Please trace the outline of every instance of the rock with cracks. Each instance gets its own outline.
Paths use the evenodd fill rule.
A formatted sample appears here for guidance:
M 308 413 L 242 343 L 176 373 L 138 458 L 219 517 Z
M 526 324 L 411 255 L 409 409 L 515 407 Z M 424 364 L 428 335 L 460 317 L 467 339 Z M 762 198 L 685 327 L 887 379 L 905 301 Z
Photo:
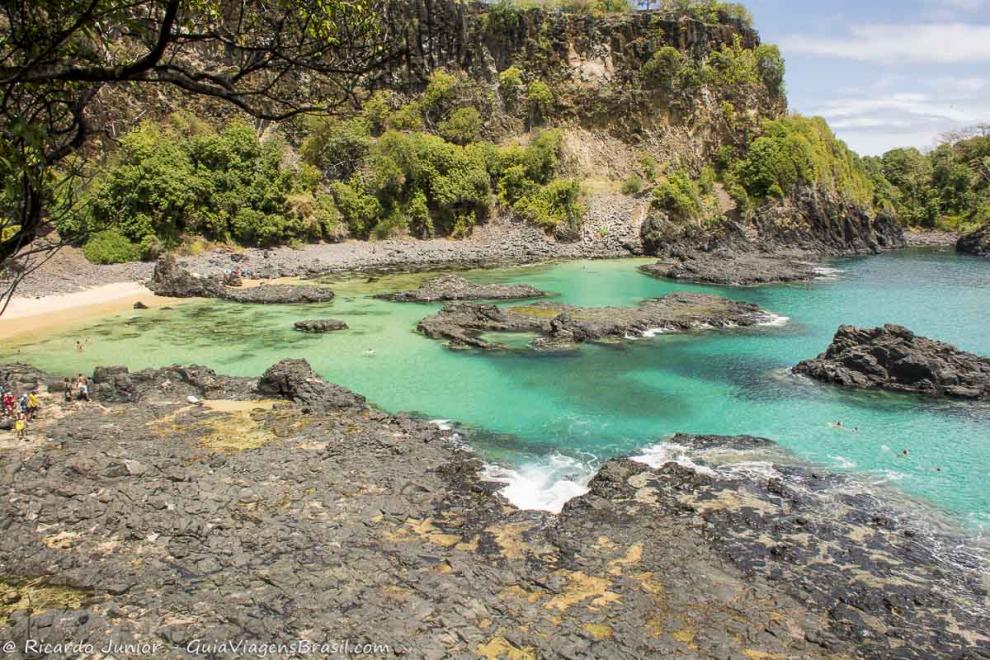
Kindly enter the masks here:
M 949 344 L 916 335 L 905 327 L 889 324 L 879 328 L 865 329 L 849 326 L 840 326 L 828 350 L 814 359 L 801 362 L 794 368 L 795 372 L 823 381 L 860 389 L 880 389 L 893 391 L 918 393 L 938 397 L 951 397 L 967 399 L 990 399 L 990 359 L 960 350 Z

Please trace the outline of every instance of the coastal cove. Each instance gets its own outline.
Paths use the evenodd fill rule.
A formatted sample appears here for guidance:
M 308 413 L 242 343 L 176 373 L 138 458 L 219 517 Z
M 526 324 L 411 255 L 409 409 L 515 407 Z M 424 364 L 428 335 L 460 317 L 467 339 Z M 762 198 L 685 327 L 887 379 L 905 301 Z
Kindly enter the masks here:
M 282 357 L 305 358 L 321 376 L 361 394 L 387 411 L 411 411 L 433 420 L 456 420 L 469 446 L 491 465 L 492 477 L 510 483 L 504 494 L 519 507 L 557 510 L 569 496 L 577 495 L 605 459 L 619 456 L 674 457 L 678 449 L 657 444 L 672 433 L 743 434 L 769 438 L 799 457 L 833 471 L 848 471 L 866 484 L 888 484 L 911 497 L 923 498 L 982 534 L 990 527 L 990 494 L 984 484 L 990 472 L 990 411 L 985 404 L 926 400 L 914 396 L 843 391 L 789 374 L 788 368 L 823 351 L 840 323 L 867 327 L 895 322 L 979 354 L 990 354 L 986 303 L 990 288 L 990 269 L 985 261 L 937 251 L 905 250 L 875 257 L 837 260 L 812 283 L 724 289 L 653 279 L 636 270 L 648 260 L 575 261 L 464 273 L 473 282 L 527 283 L 552 294 L 549 300 L 581 306 L 626 306 L 673 292 L 711 293 L 754 304 L 788 320 L 754 327 L 657 336 L 610 344 L 587 344 L 565 352 L 534 352 L 525 347 L 526 336 L 508 339 L 513 350 L 500 352 L 456 351 L 415 332 L 417 321 L 441 308 L 439 304 L 405 304 L 376 299 L 372 295 L 415 288 L 429 273 L 329 281 L 337 296 L 331 304 L 260 306 L 197 300 L 82 323 L 46 337 L 17 338 L 0 348 L 0 362 L 25 361 L 56 375 L 90 371 L 98 365 L 122 364 L 134 369 L 175 364 L 202 364 L 226 375 L 256 376 Z M 322 336 L 293 331 L 294 321 L 325 317 L 343 320 L 350 328 Z

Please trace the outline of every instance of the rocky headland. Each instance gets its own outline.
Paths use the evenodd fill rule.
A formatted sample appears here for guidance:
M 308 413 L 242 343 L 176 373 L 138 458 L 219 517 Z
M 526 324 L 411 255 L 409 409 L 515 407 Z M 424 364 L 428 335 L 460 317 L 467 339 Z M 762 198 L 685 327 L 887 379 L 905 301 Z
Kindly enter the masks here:
M 902 228 L 893 216 L 870 211 L 818 186 L 799 186 L 783 199 L 769 201 L 744 219 L 734 210 L 728 210 L 718 223 L 707 229 L 674 222 L 664 213 L 654 211 L 641 226 L 641 240 L 644 253 L 660 257 L 658 264 L 642 267 L 642 271 L 652 276 L 719 285 L 748 285 L 811 280 L 817 275 L 815 268 L 820 260 L 827 257 L 875 254 L 887 250 L 905 247 L 907 243 Z
M 547 293 L 527 284 L 484 284 L 474 283 L 456 274 L 446 274 L 430 279 L 423 283 L 415 290 L 376 295 L 376 298 L 398 302 L 440 302 L 474 300 L 507 300 L 545 297 Z
M 741 327 L 773 322 L 776 317 L 754 305 L 732 301 L 718 296 L 702 294 L 674 293 L 658 298 L 646 300 L 635 307 L 613 307 L 585 308 L 556 303 L 539 303 L 503 309 L 491 304 L 453 303 L 444 306 L 439 312 L 420 321 L 416 329 L 433 339 L 445 339 L 452 348 L 474 347 L 487 350 L 505 348 L 502 344 L 484 338 L 483 334 L 493 332 L 530 333 L 539 335 L 531 342 L 531 347 L 540 349 L 569 348 L 584 342 L 626 340 L 655 334 L 712 328 Z
M 849 326 L 840 326 L 826 352 L 814 359 L 802 362 L 794 367 L 794 372 L 823 381 L 860 389 L 877 389 L 924 394 L 930 396 L 969 399 L 990 399 L 990 359 L 960 350 L 949 344 L 920 336 L 901 326 L 888 324 L 880 328 L 866 329 Z
M 960 237 L 955 245 L 958 252 L 978 256 L 990 256 L 990 221 L 981 228 L 975 231 Z
M 986 563 L 976 550 L 963 551 L 954 538 L 924 529 L 843 478 L 765 459 L 770 442 L 754 438 L 676 436 L 672 442 L 694 453 L 694 468 L 663 460 L 654 467 L 626 459 L 611 460 L 561 514 L 516 510 L 479 477 L 480 463 L 456 433 L 408 416 L 377 411 L 357 395 L 320 379 L 303 361 L 284 361 L 258 379 L 225 377 L 199 366 L 128 372 L 121 367 L 102 370 L 92 404 L 43 395 L 43 413 L 25 441 L 3 451 L 0 509 L 0 637 L 23 649 L 29 640 L 107 648 L 108 643 L 147 645 L 156 657 L 181 657 L 226 640 L 258 644 L 305 642 L 315 646 L 379 644 L 378 655 L 433 657 L 979 657 L 990 652 Z M 13 383 L 25 386 L 61 380 L 15 364 L 0 370 Z M 761 471 L 717 460 L 718 451 L 764 457 Z M 55 658 L 87 655 L 86 647 L 41 653 Z

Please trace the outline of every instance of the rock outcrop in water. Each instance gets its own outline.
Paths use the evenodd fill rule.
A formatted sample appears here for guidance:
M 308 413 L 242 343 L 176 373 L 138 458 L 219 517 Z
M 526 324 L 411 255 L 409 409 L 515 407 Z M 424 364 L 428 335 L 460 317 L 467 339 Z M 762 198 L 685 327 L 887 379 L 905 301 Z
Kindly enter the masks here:
M 347 329 L 348 325 L 343 321 L 335 319 L 318 319 L 314 320 L 302 320 L 294 323 L 294 328 L 303 332 L 318 333 L 323 333 L 337 331 Z
M 697 250 L 679 251 L 667 259 L 639 268 L 643 273 L 655 277 L 728 286 L 740 286 L 811 280 L 816 276 L 816 264 L 812 256 L 805 254 L 790 256 L 779 254 L 756 252 L 741 252 L 719 250 L 708 252 Z
M 970 399 L 990 399 L 990 359 L 960 350 L 948 344 L 916 335 L 904 327 L 889 324 L 880 328 L 864 329 L 851 326 L 840 326 L 826 352 L 814 359 L 802 362 L 794 368 L 795 372 L 820 380 L 859 389 L 877 389 Z
M 960 237 L 956 244 L 956 250 L 962 253 L 986 257 L 990 256 L 990 221 L 981 228 L 975 231 Z
M 736 302 L 715 295 L 676 293 L 642 302 L 637 306 L 626 308 L 616 307 L 584 308 L 555 303 L 542 303 L 502 309 L 494 305 L 470 303 L 454 303 L 444 306 L 438 313 L 425 318 L 416 326 L 419 331 L 433 339 L 446 339 L 451 347 L 474 347 L 484 349 L 496 349 L 504 346 L 483 337 L 483 333 L 496 332 L 533 333 L 540 335 L 531 343 L 534 348 L 554 348 L 569 347 L 585 342 L 637 338 L 651 333 L 682 332 L 696 329 L 747 326 L 770 322 L 775 317 L 754 305 Z
M 374 297 L 397 302 L 440 302 L 474 300 L 508 300 L 546 297 L 547 293 L 526 284 L 489 284 L 473 283 L 458 275 L 449 274 L 433 278 L 420 285 L 416 290 L 378 295 Z
M 329 302 L 334 298 L 334 294 L 329 288 L 310 285 L 270 284 L 244 288 L 228 285 L 222 275 L 213 275 L 200 277 L 179 266 L 173 256 L 167 254 L 160 257 L 156 265 L 152 278 L 148 284 L 148 288 L 158 295 L 183 298 L 190 297 L 216 298 L 241 303 L 266 304 L 308 303 Z
M 191 644 L 240 639 L 269 643 L 305 640 L 326 656 L 332 643 L 375 643 L 411 657 L 823 657 L 979 657 L 989 650 L 986 586 L 976 551 L 960 548 L 959 540 L 927 533 L 845 479 L 779 464 L 752 471 L 753 461 L 726 467 L 709 460 L 703 449 L 766 452 L 767 440 L 679 436 L 673 441 L 700 452 L 695 470 L 670 462 L 655 468 L 623 459 L 607 462 L 584 496 L 571 501 L 559 516 L 509 507 L 478 474 L 481 465 L 452 432 L 419 420 L 374 410 L 353 394 L 345 406 L 337 403 L 346 391 L 319 379 L 302 360 L 275 365 L 262 380 L 229 378 L 195 367 L 143 372 L 140 403 L 64 404 L 58 396 L 44 397 L 42 413 L 26 441 L 5 449 L 0 467 L 0 638 L 23 648 L 28 640 L 147 644 L 158 658 L 196 654 Z M 184 393 L 238 392 L 230 400 L 189 406 Z M 25 374 L 28 379 L 53 380 L 44 374 Z

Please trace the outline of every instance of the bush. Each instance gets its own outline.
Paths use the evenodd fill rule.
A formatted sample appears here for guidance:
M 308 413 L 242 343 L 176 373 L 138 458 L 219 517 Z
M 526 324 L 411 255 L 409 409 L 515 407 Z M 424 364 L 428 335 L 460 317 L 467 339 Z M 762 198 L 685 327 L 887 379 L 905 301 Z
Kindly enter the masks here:
M 461 145 L 476 141 L 480 138 L 483 122 L 480 114 L 475 107 L 462 107 L 453 111 L 450 116 L 439 124 L 439 133 L 447 140 Z
M 110 264 L 135 261 L 140 257 L 140 251 L 137 245 L 133 244 L 126 236 L 115 230 L 106 230 L 93 234 L 83 246 L 82 250 L 84 255 L 90 262 L 98 264 Z
M 623 182 L 621 190 L 624 194 L 631 195 L 635 195 L 640 193 L 644 187 L 644 183 L 642 179 L 639 175 L 633 174 Z
M 370 149 L 371 143 L 371 121 L 361 117 L 344 120 L 323 117 L 311 119 L 308 124 L 308 134 L 301 144 L 300 151 L 305 161 L 334 177 L 347 178 L 353 173 L 355 165 L 365 158 Z
M 499 73 L 499 91 L 507 107 L 511 109 L 518 103 L 521 94 L 524 87 L 521 70 L 514 66 L 512 66 Z
M 683 87 L 683 73 L 687 63 L 686 57 L 677 49 L 670 46 L 662 46 L 652 56 L 642 67 L 640 73 L 644 85 L 648 88 L 670 91 Z
M 581 226 L 585 207 L 581 202 L 581 188 L 579 183 L 572 179 L 556 179 L 518 200 L 513 205 L 514 211 L 531 222 L 546 229 L 559 229 L 564 226 L 574 229 Z
M 698 220 L 702 217 L 702 192 L 699 186 L 685 170 L 679 170 L 672 173 L 654 189 L 652 205 L 659 210 L 666 212 L 672 221 L 678 223 L 686 223 Z
M 535 122 L 544 120 L 552 108 L 554 100 L 553 94 L 549 86 L 544 82 L 540 80 L 534 80 L 527 86 L 527 102 L 531 120 Z

